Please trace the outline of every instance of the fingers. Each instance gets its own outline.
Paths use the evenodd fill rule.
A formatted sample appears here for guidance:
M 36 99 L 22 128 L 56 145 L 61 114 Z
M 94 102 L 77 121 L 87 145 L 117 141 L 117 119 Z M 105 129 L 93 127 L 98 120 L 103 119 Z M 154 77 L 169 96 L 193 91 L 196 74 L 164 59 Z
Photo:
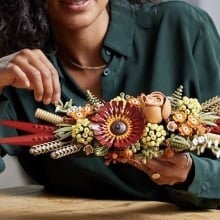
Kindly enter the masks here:
M 29 51 L 31 50 L 23 50 L 23 55 L 29 57 L 27 61 L 29 65 L 24 65 L 24 69 L 27 74 L 32 86 L 34 90 L 35 99 L 38 101 L 43 101 L 45 105 L 51 103 L 49 102 L 54 102 L 58 100 L 60 95 L 60 90 L 58 74 L 56 70 L 50 62 L 43 53 L 39 50 Z
M 171 158 L 162 157 L 158 158 L 150 159 L 144 164 L 139 160 L 136 158 L 132 160 L 129 160 L 128 163 L 133 166 L 147 174 L 151 179 L 151 180 L 159 185 L 174 185 L 174 184 L 186 181 L 187 178 L 189 173 L 192 166 L 192 160 L 189 154 L 187 153 L 177 153 Z
M 19 66 L 9 63 L 6 68 L 6 71 L 3 71 L 1 74 L 4 80 L 1 79 L 1 83 L 5 86 L 11 85 L 16 87 L 19 88 L 29 88 L 30 86 L 30 82 L 28 78 L 25 73 L 21 70 Z M 6 81 L 6 83 L 3 82 Z
M 140 161 L 134 160 L 131 160 L 127 161 L 127 163 L 133 166 L 147 174 L 151 179 L 151 180 L 159 185 L 168 184 L 165 180 L 167 178 L 164 178 L 164 171 L 160 170 L 161 171 L 156 171 L 154 168 L 154 170 L 148 167 L 148 162 L 145 164 L 141 163 Z M 172 185 L 171 181 L 169 179 L 169 185 Z
M 44 92 L 42 96 L 43 102 L 48 104 L 51 102 L 55 103 L 54 102 L 60 99 L 60 89 L 59 76 L 56 70 L 52 64 L 50 62 L 43 54 L 41 51 L 38 51 L 39 55 L 39 59 L 40 58 L 38 62 L 30 63 L 31 64 L 35 66 L 39 66 L 39 69 L 42 74 L 41 73 L 42 79 L 42 83 L 44 90 Z
M 53 87 L 53 93 L 51 97 L 52 104 L 53 103 L 54 103 L 59 100 L 60 100 L 61 92 L 59 77 L 59 76 L 56 70 L 53 69 L 55 68 L 51 68 L 52 83 Z
M 6 65 L 5 71 L 0 72 L 3 77 L 3 72 L 5 76 L 7 76 L 6 80 L 5 85 L 10 85 L 19 88 L 26 88 L 34 90 L 34 96 L 36 101 L 42 101 L 46 104 L 53 103 L 60 99 L 60 86 L 58 73 L 51 63 L 43 53 L 39 50 L 34 50 L 24 49 L 19 52 L 12 55 L 10 60 L 10 56 L 4 61 L 8 61 L 8 65 Z M 4 63 L 2 61 L 0 64 Z M 2 64 L 0 66 L 2 69 Z
M 192 163 L 192 161 L 191 157 L 189 153 L 175 153 L 173 157 L 169 157 L 169 158 L 164 156 L 160 156 L 162 157 L 156 159 L 156 160 L 168 162 L 176 166 L 181 168 L 187 166 L 191 163 Z

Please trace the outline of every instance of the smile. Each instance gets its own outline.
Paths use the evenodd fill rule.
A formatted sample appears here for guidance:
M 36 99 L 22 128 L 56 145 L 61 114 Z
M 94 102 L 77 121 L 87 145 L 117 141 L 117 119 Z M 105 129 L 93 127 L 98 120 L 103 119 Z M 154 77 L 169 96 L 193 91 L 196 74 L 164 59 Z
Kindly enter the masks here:
M 74 0 L 76 1 L 72 0 L 62 0 L 60 1 L 66 4 L 79 6 L 82 5 L 83 5 L 88 2 L 90 1 L 88 0 L 80 0 L 78 1 Z

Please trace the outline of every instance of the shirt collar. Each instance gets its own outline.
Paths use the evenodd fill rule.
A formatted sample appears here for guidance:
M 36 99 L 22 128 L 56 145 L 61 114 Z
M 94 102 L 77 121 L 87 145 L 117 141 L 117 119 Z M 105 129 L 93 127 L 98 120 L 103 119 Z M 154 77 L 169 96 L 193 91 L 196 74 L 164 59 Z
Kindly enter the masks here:
M 132 54 L 132 46 L 134 39 L 135 30 L 137 25 L 143 28 L 152 28 L 156 14 L 156 10 L 152 10 L 155 4 L 148 2 L 143 5 L 137 4 L 132 4 L 127 1 L 129 0 L 110 0 L 111 13 L 110 16 L 110 22 L 108 32 L 105 38 L 104 45 L 115 52 L 123 55 L 129 58 Z
M 132 46 L 134 31 L 135 26 L 134 21 L 134 10 L 133 5 L 129 4 L 127 0 L 111 0 L 110 3 L 111 11 L 110 18 L 111 20 L 109 25 L 108 32 L 105 38 L 104 45 L 117 53 L 121 54 L 125 56 L 130 56 L 132 51 Z

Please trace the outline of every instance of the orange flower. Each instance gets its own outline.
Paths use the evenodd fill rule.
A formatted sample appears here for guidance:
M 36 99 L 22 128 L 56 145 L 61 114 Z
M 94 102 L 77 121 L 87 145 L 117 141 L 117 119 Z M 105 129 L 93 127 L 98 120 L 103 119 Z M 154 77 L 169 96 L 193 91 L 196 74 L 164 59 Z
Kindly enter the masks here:
M 200 124 L 200 119 L 198 117 L 191 115 L 188 116 L 187 124 L 188 124 L 193 128 L 195 128 L 199 126 Z
M 207 132 L 207 128 L 200 124 L 197 128 L 197 134 L 201 136 L 205 134 Z
M 180 111 L 181 112 L 177 111 L 179 112 L 175 112 L 173 116 L 173 120 L 178 123 L 182 123 L 185 122 L 185 121 L 187 117 L 188 116 L 184 113 L 186 112 Z
M 131 150 L 127 148 L 124 148 L 126 149 L 119 151 L 121 150 L 117 151 L 119 150 L 109 151 L 104 157 L 105 161 L 105 165 L 109 165 L 111 162 L 114 163 L 118 162 L 125 163 L 131 159 L 133 155 L 133 154 L 132 150 Z
M 84 112 L 86 116 L 91 115 L 94 113 L 94 106 L 90 104 L 86 104 L 83 108 L 83 112 Z
M 185 124 L 181 124 L 179 128 L 179 130 L 182 136 L 191 136 L 192 134 L 193 129 L 192 131 L 192 129 L 188 124 L 184 123 Z
M 69 116 L 76 120 L 78 119 L 82 119 L 86 118 L 86 115 L 83 109 L 78 109 L 77 111 L 71 112 L 68 114 Z
M 132 97 L 131 96 L 128 100 L 129 103 L 138 107 L 140 107 L 140 100 L 139 102 L 138 98 Z

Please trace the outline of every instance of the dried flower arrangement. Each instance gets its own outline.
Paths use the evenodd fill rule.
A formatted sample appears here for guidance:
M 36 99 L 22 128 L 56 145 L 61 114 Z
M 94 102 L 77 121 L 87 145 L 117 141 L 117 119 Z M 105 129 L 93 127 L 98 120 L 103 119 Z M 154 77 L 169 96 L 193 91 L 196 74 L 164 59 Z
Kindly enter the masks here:
M 50 127 L 48 132 L 44 132 L 44 138 L 39 138 L 37 144 L 34 145 L 32 140 L 24 145 L 33 145 L 30 148 L 30 154 L 37 155 L 45 153 L 50 153 L 51 157 L 56 159 L 76 153 L 82 152 L 86 155 L 103 156 L 107 166 L 111 163 L 121 162 L 125 163 L 135 155 L 144 163 L 149 159 L 163 155 L 170 157 L 176 152 L 192 151 L 200 154 L 209 149 L 218 159 L 220 155 L 220 97 L 217 96 L 201 104 L 194 98 L 183 96 L 183 87 L 181 86 L 169 97 L 157 91 L 147 95 L 143 93 L 136 97 L 122 93 L 107 103 L 96 98 L 89 90 L 87 93 L 88 103 L 83 106 L 74 106 L 72 99 L 64 104 L 61 101 L 57 103 L 55 113 L 51 113 L 41 109 L 36 110 L 35 117 L 48 122 L 54 125 L 54 127 Z M 11 143 L 8 138 L 1 138 L 0 143 Z M 10 126 L 10 123 L 3 121 L 3 124 Z

